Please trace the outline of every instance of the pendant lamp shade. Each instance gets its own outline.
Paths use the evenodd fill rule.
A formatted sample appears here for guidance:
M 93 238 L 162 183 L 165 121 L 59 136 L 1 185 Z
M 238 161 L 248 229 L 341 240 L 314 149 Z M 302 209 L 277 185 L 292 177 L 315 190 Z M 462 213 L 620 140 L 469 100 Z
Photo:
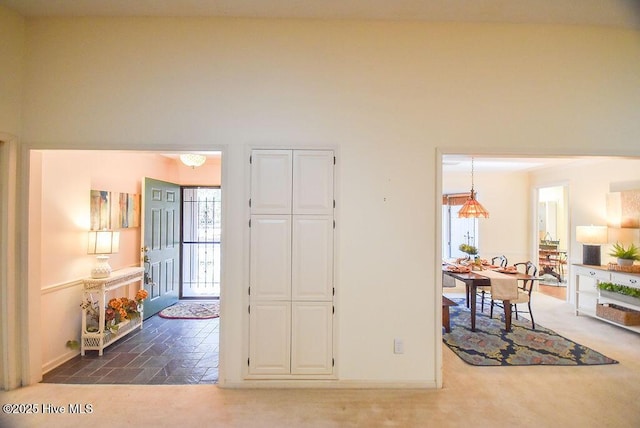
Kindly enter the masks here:
M 475 198 L 475 192 L 472 188 L 470 196 L 459 211 L 457 216 L 460 218 L 478 218 L 482 217 L 487 218 L 489 217 L 489 213 Z
M 478 218 L 482 217 L 487 218 L 489 217 L 489 213 L 476 199 L 476 194 L 474 188 L 474 182 L 473 178 L 474 172 L 474 160 L 472 157 L 471 162 L 471 189 L 469 197 L 461 208 L 458 213 L 458 218 Z

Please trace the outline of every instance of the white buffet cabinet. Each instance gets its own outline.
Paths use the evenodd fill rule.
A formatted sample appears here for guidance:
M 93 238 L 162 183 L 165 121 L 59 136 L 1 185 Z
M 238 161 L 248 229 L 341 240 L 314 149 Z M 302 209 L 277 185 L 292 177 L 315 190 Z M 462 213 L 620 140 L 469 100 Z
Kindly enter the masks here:
M 97 302 L 99 312 L 98 331 L 87 331 L 87 323 L 88 311 L 83 308 L 81 342 L 81 355 L 85 355 L 85 350 L 98 350 L 100 356 L 103 355 L 104 348 L 118 340 L 137 328 L 142 327 L 143 313 L 138 317 L 121 324 L 116 333 L 105 331 L 105 309 L 110 297 L 129 297 L 143 287 L 142 282 L 144 270 L 142 267 L 132 267 L 114 271 L 109 277 L 100 279 L 90 278 L 83 279 L 84 302 Z M 134 292 L 130 291 L 128 285 L 139 283 Z M 118 296 L 112 295 L 116 289 Z
M 640 333 L 640 326 L 626 326 L 603 318 L 596 315 L 596 305 L 599 303 L 609 303 L 628 308 L 640 311 L 640 306 L 632 304 L 627 301 L 610 297 L 610 294 L 603 296 L 596 285 L 600 282 L 610 282 L 612 283 L 640 289 L 640 274 L 609 270 L 604 266 L 594 266 L 578 264 L 573 264 L 572 268 L 575 281 L 575 304 L 576 316 L 581 314 L 594 317 L 606 322 Z

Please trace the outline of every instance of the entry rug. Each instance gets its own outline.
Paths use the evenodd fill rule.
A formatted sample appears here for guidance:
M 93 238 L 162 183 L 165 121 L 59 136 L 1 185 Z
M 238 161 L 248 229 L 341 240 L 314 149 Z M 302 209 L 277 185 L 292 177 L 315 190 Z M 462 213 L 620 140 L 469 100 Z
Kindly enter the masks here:
M 163 318 L 172 319 L 209 319 L 219 317 L 219 302 L 208 302 L 204 303 L 194 302 L 179 302 L 160 311 L 158 315 Z
M 531 323 L 520 316 L 520 320 L 513 319 L 511 332 L 505 332 L 502 310 L 494 308 L 494 318 L 489 318 L 488 314 L 476 313 L 476 331 L 472 333 L 470 325 L 470 310 L 465 306 L 464 299 L 454 299 L 459 306 L 450 306 L 451 332 L 442 334 L 444 343 L 463 360 L 469 364 L 480 366 L 560 365 L 569 366 L 615 364 L 619 362 L 561 336 L 552 331 L 537 324 L 535 330 L 531 329 Z

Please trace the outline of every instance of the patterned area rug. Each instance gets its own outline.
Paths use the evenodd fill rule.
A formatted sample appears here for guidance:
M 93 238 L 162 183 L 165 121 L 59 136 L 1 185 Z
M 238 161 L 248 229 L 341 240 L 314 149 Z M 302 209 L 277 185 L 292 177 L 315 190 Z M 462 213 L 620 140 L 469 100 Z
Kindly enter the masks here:
M 208 302 L 204 303 L 194 302 L 179 302 L 160 311 L 158 315 L 163 318 L 172 319 L 209 319 L 219 317 L 219 302 Z
M 530 322 L 521 316 L 519 320 L 513 319 L 511 332 L 504 332 L 503 312 L 498 308 L 494 308 L 494 318 L 489 318 L 488 314 L 478 313 L 476 317 L 476 332 L 470 331 L 470 310 L 465 307 L 464 299 L 452 299 L 459 305 L 449 307 L 451 320 L 451 333 L 443 333 L 443 342 L 468 364 L 480 366 L 554 365 L 564 365 L 568 366 L 614 364 L 618 362 L 591 349 L 571 341 L 536 323 L 536 329 L 532 331 Z

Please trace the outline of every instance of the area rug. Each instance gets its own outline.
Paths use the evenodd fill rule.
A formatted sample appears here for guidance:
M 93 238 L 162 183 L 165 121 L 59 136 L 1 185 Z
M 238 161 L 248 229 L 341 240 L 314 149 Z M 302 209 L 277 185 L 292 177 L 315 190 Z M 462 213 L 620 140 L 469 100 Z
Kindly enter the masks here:
M 536 330 L 531 329 L 531 323 L 520 316 L 519 320 L 513 319 L 511 332 L 504 331 L 503 311 L 494 309 L 494 317 L 490 318 L 487 314 L 479 312 L 476 317 L 476 331 L 472 332 L 470 326 L 470 310 L 465 306 L 464 299 L 453 299 L 459 305 L 450 307 L 451 332 L 442 334 L 444 343 L 463 360 L 469 364 L 480 366 L 560 365 L 567 366 L 614 364 L 618 362 L 582 345 L 576 343 L 536 323 Z
M 209 319 L 219 317 L 219 302 L 179 302 L 160 311 L 158 315 L 163 318 L 172 319 Z

